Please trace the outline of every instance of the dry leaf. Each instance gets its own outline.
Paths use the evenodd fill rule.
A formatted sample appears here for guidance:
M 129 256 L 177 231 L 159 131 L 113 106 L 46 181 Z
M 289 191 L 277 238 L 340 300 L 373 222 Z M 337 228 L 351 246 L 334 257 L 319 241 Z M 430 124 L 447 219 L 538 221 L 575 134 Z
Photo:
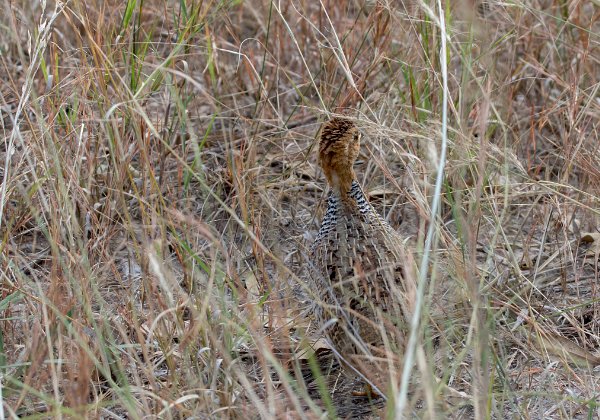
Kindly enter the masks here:
M 248 270 L 246 273 L 244 280 L 244 283 L 249 294 L 253 298 L 258 299 L 261 295 L 261 289 L 258 280 L 252 271 Z
M 550 341 L 554 346 L 553 349 L 557 356 L 568 356 L 573 363 L 585 366 L 587 365 L 596 366 L 600 365 L 600 358 L 589 351 L 581 347 L 576 343 L 561 336 L 553 335 L 554 336 L 548 337 L 546 341 Z
M 533 342 L 543 354 L 547 353 L 558 358 L 560 360 L 572 363 L 578 366 L 596 366 L 600 365 L 600 358 L 589 351 L 581 347 L 574 342 L 562 336 L 551 333 L 545 334 L 532 334 Z
M 584 233 L 579 241 L 582 243 L 588 243 L 591 245 L 587 251 L 587 255 L 594 255 L 597 259 L 600 254 L 600 233 L 596 232 L 590 233 Z
M 372 190 L 368 191 L 369 198 L 376 197 L 390 195 L 398 195 L 400 191 L 396 190 L 387 188 L 375 188 Z
M 331 348 L 328 344 L 325 338 L 320 338 L 310 346 L 306 346 L 304 350 L 297 350 L 297 360 L 307 360 L 314 355 L 316 355 L 325 350 L 331 350 Z

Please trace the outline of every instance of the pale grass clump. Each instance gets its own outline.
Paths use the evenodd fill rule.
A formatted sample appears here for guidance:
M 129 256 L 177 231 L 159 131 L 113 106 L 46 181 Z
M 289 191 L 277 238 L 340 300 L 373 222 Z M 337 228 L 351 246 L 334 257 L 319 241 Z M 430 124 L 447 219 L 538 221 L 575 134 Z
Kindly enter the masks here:
M 598 12 L 592 2 L 453 2 L 442 4 L 445 15 L 441 20 L 438 2 L 311 1 L 267 2 L 82 1 L 33 3 L 2 1 L 0 19 L 0 119 L 2 175 L 1 201 L 0 388 L 2 417 L 255 418 L 392 417 L 461 418 L 592 418 L 600 415 L 597 401 L 600 328 L 598 309 L 598 138 L 600 65 Z M 387 400 L 405 400 L 402 406 L 352 397 L 361 380 L 344 375 L 317 333 L 303 300 L 312 295 L 304 280 L 309 248 L 326 206 L 325 181 L 316 164 L 315 135 L 319 125 L 331 112 L 355 117 L 365 140 L 354 171 L 371 202 L 405 238 L 419 268 L 423 294 L 421 315 L 414 333 L 414 366 L 406 384 Z M 447 124 L 447 159 L 436 191 L 443 125 Z M 441 72 L 442 22 L 445 26 L 447 77 Z M 429 257 L 420 266 L 429 229 L 433 233 Z

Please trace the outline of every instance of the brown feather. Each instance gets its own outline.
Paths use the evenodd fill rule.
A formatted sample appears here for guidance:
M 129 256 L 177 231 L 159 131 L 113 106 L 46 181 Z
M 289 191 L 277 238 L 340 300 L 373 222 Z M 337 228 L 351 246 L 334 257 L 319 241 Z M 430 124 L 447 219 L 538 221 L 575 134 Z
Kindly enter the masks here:
M 342 195 L 350 191 L 352 182 L 356 177 L 353 169 L 353 165 L 358 155 L 360 147 L 360 133 L 352 121 L 341 118 L 335 118 L 323 125 L 321 133 L 319 145 L 319 161 L 328 182 L 332 188 Z

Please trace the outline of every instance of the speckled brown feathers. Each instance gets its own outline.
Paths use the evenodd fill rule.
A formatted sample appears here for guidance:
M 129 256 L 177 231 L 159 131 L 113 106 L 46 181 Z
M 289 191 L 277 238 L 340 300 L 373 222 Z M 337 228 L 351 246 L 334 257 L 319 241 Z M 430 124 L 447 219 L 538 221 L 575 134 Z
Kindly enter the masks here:
M 319 162 L 324 172 L 325 176 L 331 187 L 339 193 L 346 193 L 350 190 L 352 181 L 356 178 L 352 167 L 359 153 L 360 145 L 360 133 L 352 121 L 340 118 L 334 118 L 323 126 L 321 133 L 319 144 Z
M 411 315 L 414 290 L 412 265 L 402 243 L 402 238 L 377 213 L 368 201 L 358 183 L 352 166 L 358 155 L 360 146 L 360 132 L 351 120 L 335 118 L 323 125 L 319 146 L 319 160 L 331 189 L 327 211 L 316 240 L 312 247 L 313 281 L 312 285 L 318 300 L 314 310 L 316 319 L 335 350 L 346 365 L 350 365 L 373 383 L 384 387 L 390 380 L 381 380 L 381 375 L 372 375 L 376 371 L 389 371 L 390 354 L 401 357 L 404 339 L 406 317 Z M 375 369 L 376 360 L 380 361 L 379 367 L 387 365 L 387 369 Z

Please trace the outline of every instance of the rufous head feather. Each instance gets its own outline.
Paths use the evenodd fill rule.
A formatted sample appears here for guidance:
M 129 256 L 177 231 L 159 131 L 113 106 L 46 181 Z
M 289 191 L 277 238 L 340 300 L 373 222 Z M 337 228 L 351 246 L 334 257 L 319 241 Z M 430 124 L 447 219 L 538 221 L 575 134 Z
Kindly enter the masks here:
M 353 168 L 354 163 L 359 154 L 361 134 L 355 124 L 350 120 L 343 118 L 336 117 L 323 124 L 320 136 L 319 147 L 319 162 L 330 185 L 339 195 L 343 196 L 350 191 L 352 183 L 356 178 Z

